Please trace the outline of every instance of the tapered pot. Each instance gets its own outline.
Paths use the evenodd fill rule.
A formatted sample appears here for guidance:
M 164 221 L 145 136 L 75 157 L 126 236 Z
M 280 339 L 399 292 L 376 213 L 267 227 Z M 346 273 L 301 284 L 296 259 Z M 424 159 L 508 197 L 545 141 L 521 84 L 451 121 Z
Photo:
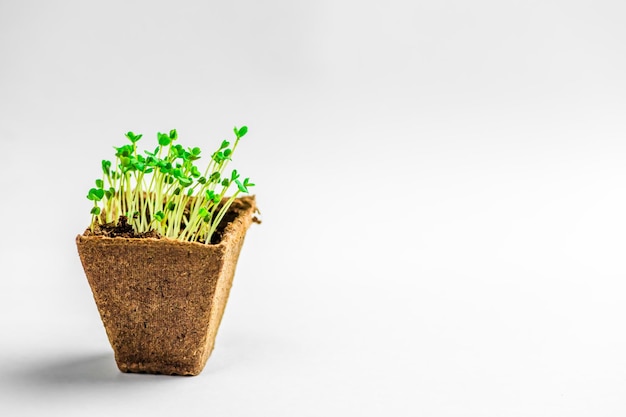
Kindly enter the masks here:
M 234 212 L 231 221 L 225 228 L 219 243 L 208 245 L 163 238 L 128 238 L 78 235 L 76 239 L 79 255 L 109 340 L 114 351 L 118 368 L 124 372 L 136 372 L 183 375 L 196 375 L 200 373 L 213 349 L 217 332 L 231 288 L 237 262 L 247 229 L 255 219 L 256 205 L 253 197 L 243 197 L 235 201 L 231 208 Z

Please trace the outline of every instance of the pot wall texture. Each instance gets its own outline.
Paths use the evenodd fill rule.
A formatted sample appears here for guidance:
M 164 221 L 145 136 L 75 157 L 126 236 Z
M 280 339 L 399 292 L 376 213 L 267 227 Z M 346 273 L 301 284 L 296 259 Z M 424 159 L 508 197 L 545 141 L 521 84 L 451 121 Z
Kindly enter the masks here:
M 120 371 L 186 375 L 196 375 L 200 373 L 213 349 L 217 332 L 231 288 L 237 262 L 247 229 L 255 218 L 256 207 L 254 197 L 243 197 L 232 206 L 239 209 L 238 216 L 227 227 L 220 244 L 208 245 L 167 239 L 141 238 L 113 238 L 79 235 L 76 239 L 79 255 L 110 342 L 114 350 L 117 364 Z

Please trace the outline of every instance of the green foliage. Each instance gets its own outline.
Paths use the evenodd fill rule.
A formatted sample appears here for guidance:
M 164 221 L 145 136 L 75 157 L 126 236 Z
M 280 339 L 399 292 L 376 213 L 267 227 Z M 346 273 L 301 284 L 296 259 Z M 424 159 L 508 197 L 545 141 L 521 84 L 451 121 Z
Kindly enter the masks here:
M 115 149 L 115 161 L 102 160 L 102 178 L 95 179 L 95 187 L 90 189 L 86 197 L 94 203 L 92 210 L 92 231 L 97 224 L 118 224 L 120 216 L 124 216 L 137 233 L 155 230 L 163 236 L 180 240 L 209 243 L 214 232 L 235 199 L 240 193 L 249 193 L 248 188 L 254 186 L 247 177 L 241 182 L 238 170 L 232 170 L 230 175 L 224 175 L 225 169 L 230 162 L 240 140 L 249 131 L 246 126 L 234 129 L 235 139 L 233 143 L 223 140 L 217 150 L 211 154 L 206 168 L 203 172 L 195 163 L 201 159 L 202 150 L 198 147 L 187 148 L 175 143 L 179 138 L 175 128 L 168 133 L 157 133 L 157 147 L 152 151 L 137 152 L 137 143 L 143 136 L 129 131 L 125 135 L 129 142 Z M 228 192 L 232 185 L 236 186 L 235 192 L 227 198 Z

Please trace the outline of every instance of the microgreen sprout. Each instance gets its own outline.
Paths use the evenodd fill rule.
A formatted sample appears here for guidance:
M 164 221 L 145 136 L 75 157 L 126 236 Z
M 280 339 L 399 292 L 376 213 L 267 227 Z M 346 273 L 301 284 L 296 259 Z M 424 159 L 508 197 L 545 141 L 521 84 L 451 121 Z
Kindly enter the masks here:
M 198 147 L 186 148 L 177 143 L 178 134 L 175 129 L 167 133 L 157 133 L 157 148 L 138 152 L 137 143 L 143 136 L 132 132 L 126 133 L 127 143 L 115 148 L 115 160 L 102 160 L 102 177 L 95 180 L 95 186 L 88 191 L 87 198 L 93 202 L 91 227 L 92 233 L 98 225 L 117 225 L 123 215 L 136 233 L 155 231 L 162 236 L 182 240 L 209 244 L 214 233 L 235 199 L 241 194 L 249 193 L 248 188 L 255 185 L 247 178 L 242 179 L 236 168 L 227 173 L 226 169 L 241 139 L 249 131 L 246 126 L 234 129 L 234 142 L 223 140 L 217 150 L 211 154 L 204 172 L 195 164 L 201 158 L 202 150 Z M 231 188 L 235 191 L 232 195 L 226 196 Z

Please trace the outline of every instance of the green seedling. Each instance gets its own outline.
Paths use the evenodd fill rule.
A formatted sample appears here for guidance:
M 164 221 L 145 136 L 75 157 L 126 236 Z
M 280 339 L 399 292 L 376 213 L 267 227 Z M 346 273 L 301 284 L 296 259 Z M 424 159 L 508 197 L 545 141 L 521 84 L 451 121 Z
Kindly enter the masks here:
M 176 142 L 179 136 L 175 129 L 167 133 L 157 133 L 157 147 L 152 150 L 137 151 L 137 143 L 143 136 L 129 131 L 125 136 L 131 142 L 115 148 L 114 162 L 102 160 L 102 177 L 95 180 L 95 187 L 89 190 L 87 198 L 93 202 L 91 227 L 92 233 L 97 226 L 112 225 L 117 227 L 123 215 L 136 233 L 155 231 L 163 236 L 175 239 L 209 244 L 214 233 L 235 199 L 241 194 L 249 193 L 248 188 L 254 186 L 248 177 L 242 180 L 238 171 L 233 169 L 228 176 L 226 169 L 241 139 L 248 131 L 248 127 L 234 128 L 234 143 L 223 140 L 217 150 L 212 153 L 204 172 L 195 163 L 201 159 L 202 150 L 198 147 L 186 148 Z M 233 194 L 227 197 L 231 185 L 234 190 Z

